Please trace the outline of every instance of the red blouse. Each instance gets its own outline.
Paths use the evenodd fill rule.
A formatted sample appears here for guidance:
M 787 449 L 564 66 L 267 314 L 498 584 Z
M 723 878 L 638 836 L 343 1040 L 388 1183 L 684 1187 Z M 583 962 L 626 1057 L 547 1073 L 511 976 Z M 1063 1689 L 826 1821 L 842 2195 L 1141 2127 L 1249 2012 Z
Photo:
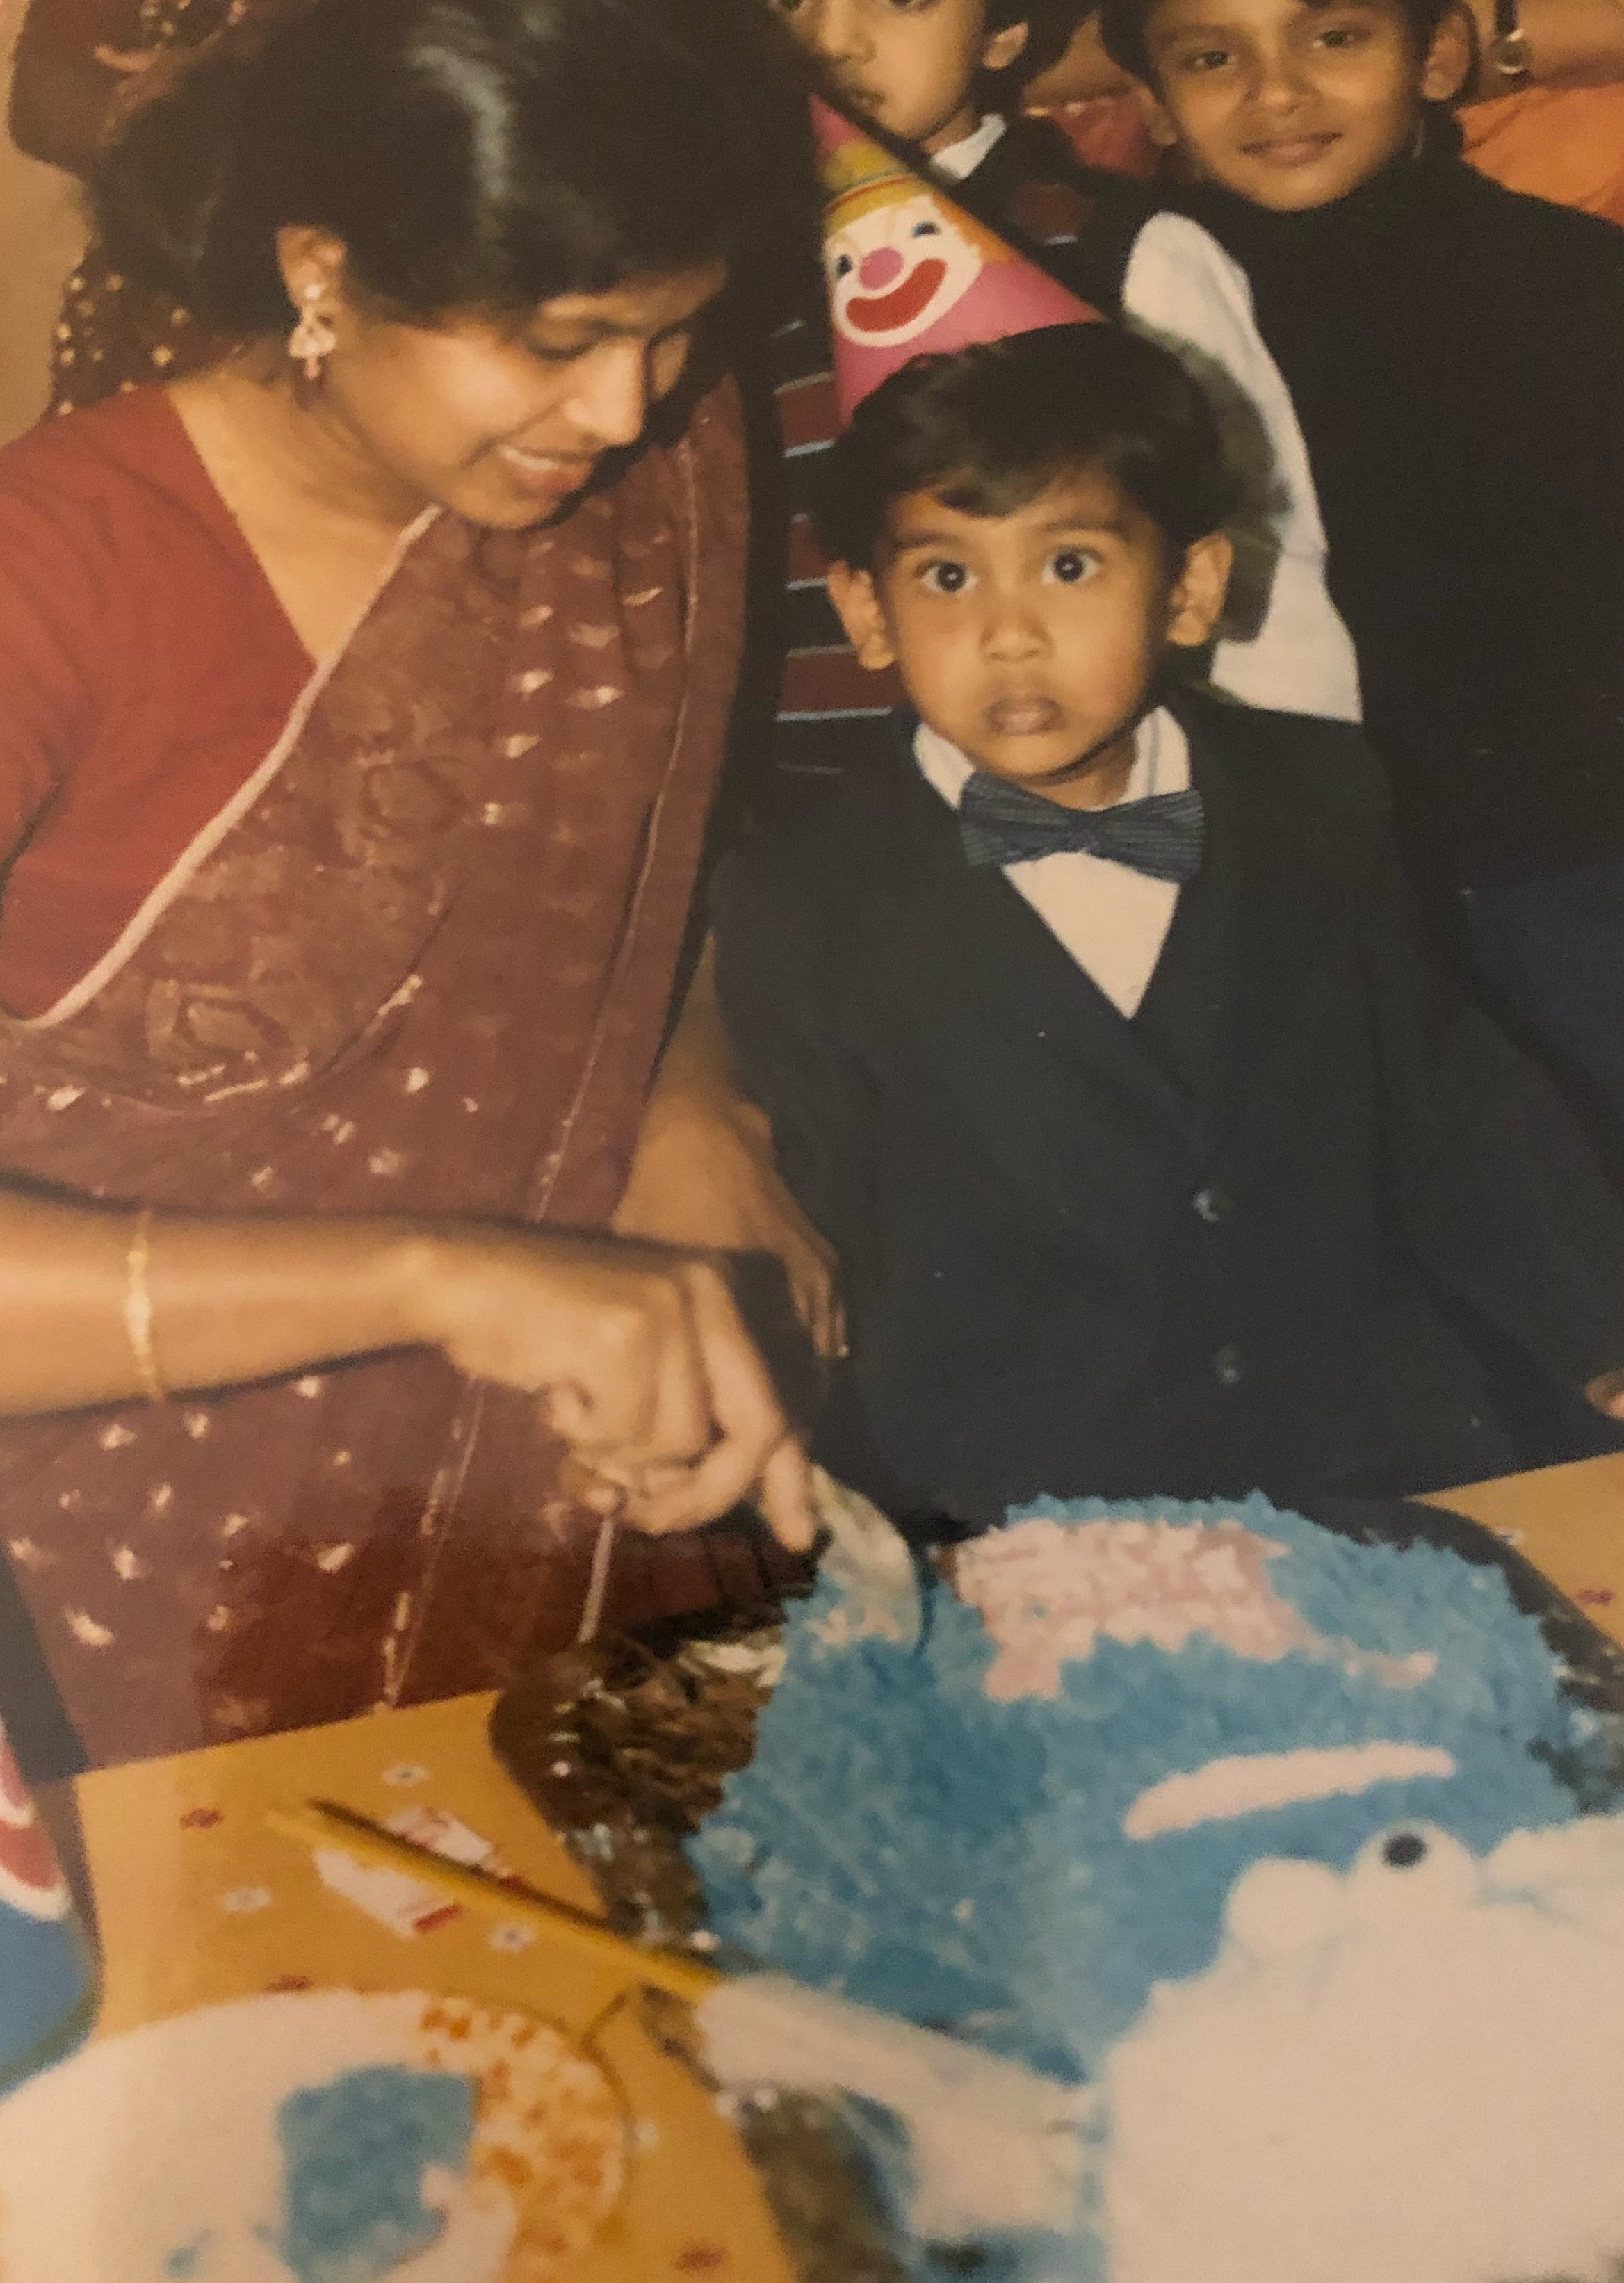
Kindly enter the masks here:
M 0 452 L 0 1002 L 21 1017 L 44 1013 L 110 948 L 151 890 L 271 749 L 314 666 L 161 389 L 145 387 L 36 428 Z

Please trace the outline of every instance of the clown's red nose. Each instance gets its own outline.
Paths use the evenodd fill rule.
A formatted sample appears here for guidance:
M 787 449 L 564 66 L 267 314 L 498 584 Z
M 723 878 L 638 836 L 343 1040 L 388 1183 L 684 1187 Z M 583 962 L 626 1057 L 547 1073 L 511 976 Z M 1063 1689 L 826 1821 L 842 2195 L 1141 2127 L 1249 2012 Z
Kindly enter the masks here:
M 895 248 L 886 245 L 864 255 L 858 270 L 858 283 L 866 291 L 882 291 L 900 275 L 904 267 L 902 256 Z

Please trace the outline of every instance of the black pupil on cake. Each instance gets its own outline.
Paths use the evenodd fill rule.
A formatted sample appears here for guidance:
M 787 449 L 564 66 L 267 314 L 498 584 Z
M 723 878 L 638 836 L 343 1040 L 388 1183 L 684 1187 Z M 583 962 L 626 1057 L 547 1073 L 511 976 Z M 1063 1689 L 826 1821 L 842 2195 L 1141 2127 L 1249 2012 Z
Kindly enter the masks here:
M 1427 1851 L 1425 1840 L 1415 1833 L 1403 1832 L 1395 1835 L 1387 1840 L 1383 1848 L 1383 1858 L 1388 1866 L 1397 1868 L 1410 1868 L 1424 1859 Z

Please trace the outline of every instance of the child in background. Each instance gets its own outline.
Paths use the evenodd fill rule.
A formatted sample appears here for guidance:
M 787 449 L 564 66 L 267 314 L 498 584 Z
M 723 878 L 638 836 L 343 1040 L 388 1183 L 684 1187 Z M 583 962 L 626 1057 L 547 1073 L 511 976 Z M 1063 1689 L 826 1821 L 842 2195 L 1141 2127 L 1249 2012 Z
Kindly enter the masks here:
M 790 29 L 828 71 L 850 112 L 924 149 L 938 175 L 972 191 L 979 213 L 1009 216 L 1050 244 L 1051 268 L 1086 302 L 1189 348 L 1230 376 L 1251 423 L 1265 433 L 1279 496 L 1259 600 L 1245 641 L 1220 643 L 1214 681 L 1253 703 L 1357 719 L 1359 690 L 1351 644 L 1324 592 L 1324 540 L 1300 435 L 1284 387 L 1255 332 L 1244 278 L 1212 240 L 1183 217 L 1160 214 L 1134 184 L 1081 166 L 1052 124 L 1019 115 L 1023 82 L 1059 54 L 1085 10 L 1081 0 L 785 0 Z M 778 767 L 797 773 L 833 774 L 883 755 L 894 689 L 862 674 L 826 597 L 810 511 L 818 467 L 837 428 L 823 292 L 814 284 L 808 315 L 774 337 L 771 376 L 784 456 L 779 523 L 788 527 L 787 562 L 768 566 L 782 610 L 766 612 L 758 651 L 785 657 L 773 752 Z
M 1176 666 L 1207 640 L 1223 603 L 1231 493 L 1218 431 L 1205 397 L 1171 355 L 1116 327 L 1059 326 L 908 363 L 864 400 L 832 457 L 824 528 L 832 596 L 863 666 L 898 668 L 914 709 L 886 763 L 800 819 L 758 827 L 723 866 L 715 897 L 721 1002 L 747 1087 L 770 1118 L 785 1177 L 842 1263 L 852 1352 L 846 1418 L 827 1454 L 895 1505 L 986 1523 L 1038 1492 L 1310 1495 L 1417 1491 L 1501 1472 L 1533 1456 L 1525 1425 L 1565 1390 L 1624 1404 L 1600 1377 L 1624 1363 L 1624 1214 L 1542 1074 L 1422 963 L 1406 920 L 1378 775 L 1354 728 L 1182 693 Z
M 1470 0 L 1480 61 L 1461 97 L 1464 153 L 1475 168 L 1511 188 L 1624 222 L 1624 11 L 1615 0 Z M 1084 19 L 1065 56 L 1024 90 L 1028 105 L 1056 120 L 1083 160 L 1149 180 L 1159 173 L 1159 152 L 1134 82 L 1103 51 L 1096 11 Z
M 1330 543 L 1331 591 L 1358 646 L 1367 729 L 1393 779 L 1397 820 L 1412 873 L 1458 912 L 1477 970 L 1544 1045 L 1580 1067 L 1624 1120 L 1624 232 L 1605 221 L 1504 191 L 1465 165 L 1447 105 L 1472 65 L 1465 20 L 1432 0 L 1105 0 L 1102 27 L 1112 55 L 1143 81 L 1157 130 L 1200 179 L 1183 203 L 1246 269 L 1261 331 L 1289 384 L 1306 436 Z

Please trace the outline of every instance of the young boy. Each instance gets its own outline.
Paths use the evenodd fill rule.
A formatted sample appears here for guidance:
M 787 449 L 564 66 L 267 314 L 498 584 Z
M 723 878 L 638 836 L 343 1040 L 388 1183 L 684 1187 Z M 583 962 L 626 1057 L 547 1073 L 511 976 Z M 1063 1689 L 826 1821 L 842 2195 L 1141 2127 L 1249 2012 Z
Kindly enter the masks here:
M 1589 1073 L 1624 1121 L 1624 230 L 1603 220 L 1507 191 L 1466 166 L 1446 105 L 1472 66 L 1466 20 L 1442 0 L 1104 0 L 1103 31 L 1113 57 L 1143 81 L 1157 131 L 1198 180 L 1183 203 L 1246 269 L 1262 332 L 1290 386 L 1307 440 L 1330 542 L 1331 588 L 1359 650 L 1366 726 L 1393 778 L 1397 822 L 1413 874 L 1460 908 L 1479 968 L 1516 1013 Z
M 1221 643 L 1213 679 L 1253 703 L 1357 719 L 1359 686 L 1351 643 L 1324 591 L 1324 542 L 1304 448 L 1284 386 L 1257 336 L 1242 275 L 1209 237 L 1183 216 L 1159 213 L 1140 187 L 1081 165 L 1057 129 L 1018 113 L 1021 85 L 1062 51 L 1087 0 L 780 0 L 791 29 L 834 82 L 848 111 L 927 152 L 936 175 L 964 189 L 982 217 L 1010 218 L 1048 243 L 1050 268 L 1083 300 L 1186 347 L 1228 374 L 1273 464 L 1277 503 L 1259 581 L 1268 599 L 1253 606 L 1245 640 Z M 820 775 L 863 764 L 886 744 L 886 722 L 896 690 L 872 682 L 856 667 L 826 593 L 810 513 L 818 466 L 837 430 L 823 296 L 814 284 L 808 314 L 774 337 L 770 369 L 783 452 L 779 521 L 788 527 L 787 561 L 768 568 L 779 593 L 760 613 L 757 653 L 785 656 L 773 754 L 779 768 Z
M 1223 604 L 1230 487 L 1204 394 L 1166 351 L 1115 328 L 1058 327 L 906 365 L 866 398 L 832 456 L 825 518 L 832 594 L 862 663 L 898 668 L 913 705 L 886 764 L 798 822 L 760 826 L 724 866 L 715 889 L 720 1000 L 747 1087 L 770 1118 L 785 1179 L 841 1258 L 852 1344 L 844 1426 L 827 1454 L 897 1504 L 985 1523 L 1031 1494 L 1411 1492 L 1494 1474 L 1526 1458 L 1523 1419 L 1624 1363 L 1624 1215 L 1541 1074 L 1421 963 L 1395 877 L 1380 780 L 1353 728 L 1182 694 L 1176 662 L 1205 642 Z

